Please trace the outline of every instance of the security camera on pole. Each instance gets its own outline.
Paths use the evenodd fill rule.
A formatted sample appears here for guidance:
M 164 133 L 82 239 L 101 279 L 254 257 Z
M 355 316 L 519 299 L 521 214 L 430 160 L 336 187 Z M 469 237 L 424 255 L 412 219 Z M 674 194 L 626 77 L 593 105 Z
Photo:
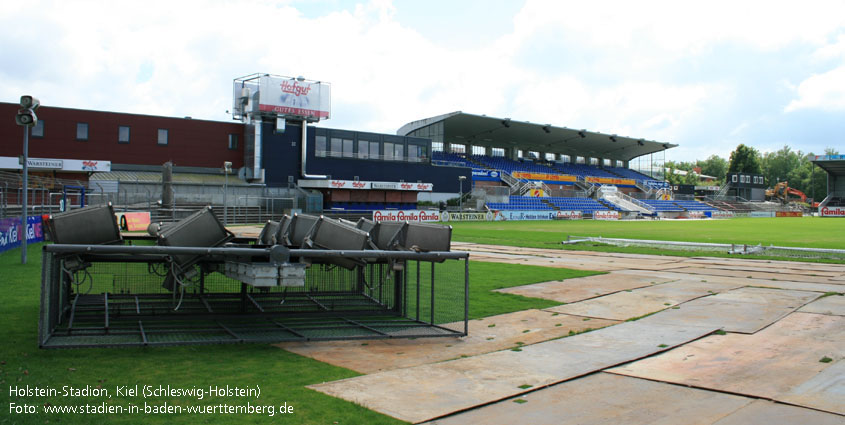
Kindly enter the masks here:
M 29 128 L 37 125 L 37 117 L 35 112 L 40 106 L 40 100 L 29 95 L 25 95 L 20 97 L 20 107 L 15 118 L 17 125 L 24 126 L 23 153 L 22 158 L 23 190 L 21 222 L 22 235 L 20 235 L 22 252 L 21 255 L 21 264 L 27 264 L 27 247 L 28 225 L 27 203 L 28 197 L 28 148 Z

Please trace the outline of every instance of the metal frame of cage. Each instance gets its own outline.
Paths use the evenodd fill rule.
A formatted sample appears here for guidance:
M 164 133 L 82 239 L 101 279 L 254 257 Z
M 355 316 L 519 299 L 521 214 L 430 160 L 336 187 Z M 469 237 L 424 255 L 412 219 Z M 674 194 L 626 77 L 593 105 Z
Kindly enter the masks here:
M 465 252 L 420 252 L 408 251 L 289 249 L 283 246 L 198 247 L 89 245 L 57 245 L 45 245 L 42 256 L 42 292 L 39 325 L 39 347 L 46 348 L 117 346 L 148 346 L 250 342 L 265 342 L 466 336 L 468 331 L 469 254 Z M 224 266 L 237 263 L 265 265 L 265 269 L 290 270 L 307 266 L 301 285 L 283 283 L 280 272 L 279 285 L 254 286 L 222 274 Z M 181 256 L 196 258 L 191 282 L 180 282 L 173 291 L 162 286 L 173 258 Z

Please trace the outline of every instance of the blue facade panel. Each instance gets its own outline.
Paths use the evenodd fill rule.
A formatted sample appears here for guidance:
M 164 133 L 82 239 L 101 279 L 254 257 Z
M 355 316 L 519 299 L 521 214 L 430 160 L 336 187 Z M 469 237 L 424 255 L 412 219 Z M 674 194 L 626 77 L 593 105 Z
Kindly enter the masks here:
M 424 144 L 427 148 L 427 152 L 431 152 L 430 140 L 411 137 L 320 128 L 308 127 L 306 170 L 308 174 L 329 175 L 332 179 L 345 180 L 382 181 L 399 182 L 397 181 L 433 183 L 433 192 L 458 192 L 460 187 L 459 176 L 464 176 L 466 180 L 463 185 L 464 192 L 471 191 L 472 168 L 434 166 L 427 162 L 406 162 L 375 159 L 341 158 L 315 155 L 316 136 L 321 135 L 329 139 L 335 135 L 354 141 L 356 145 L 359 139 L 374 142 L 403 143 L 407 146 Z M 301 179 L 300 147 L 301 127 L 288 123 L 284 133 L 276 133 L 271 123 L 264 123 L 262 130 L 262 163 L 265 170 L 265 181 L 268 186 L 287 186 L 290 177 L 295 181 Z

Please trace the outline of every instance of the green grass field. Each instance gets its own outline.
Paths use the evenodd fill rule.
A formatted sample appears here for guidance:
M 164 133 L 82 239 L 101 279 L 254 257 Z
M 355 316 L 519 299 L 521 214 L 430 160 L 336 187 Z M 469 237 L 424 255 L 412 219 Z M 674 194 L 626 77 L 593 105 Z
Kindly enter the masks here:
M 305 385 L 357 376 L 355 372 L 296 355 L 266 344 L 219 345 L 181 347 L 109 348 L 59 350 L 42 350 L 37 347 L 37 326 L 40 298 L 40 243 L 29 247 L 29 264 L 20 266 L 20 250 L 12 250 L 0 255 L 0 279 L 3 289 L 0 305 L 0 419 L 0 425 L 8 423 L 203 423 L 384 424 L 400 422 L 357 405 L 306 389 Z M 833 248 L 845 248 L 845 223 L 836 219 L 778 218 L 693 221 L 624 222 L 583 221 L 473 223 L 454 223 L 453 240 L 505 245 L 564 248 L 560 243 L 569 235 L 757 244 Z M 34 404 L 39 411 L 46 405 L 100 405 L 104 400 L 97 398 L 18 398 L 9 396 L 8 387 L 13 385 L 61 388 L 65 385 L 77 387 L 102 387 L 110 390 L 112 397 L 105 402 L 109 405 L 156 404 L 213 406 L 222 403 L 237 405 L 288 405 L 294 408 L 293 414 L 270 416 L 264 414 L 189 415 L 185 414 L 131 415 L 8 414 L 10 402 Z M 595 273 L 542 267 L 470 262 L 470 317 L 475 318 L 532 308 L 542 308 L 558 304 L 550 301 L 490 292 L 497 288 L 590 275 Z M 114 394 L 116 385 L 136 385 L 187 387 L 217 385 L 261 387 L 261 398 L 249 399 L 234 397 L 195 399 L 160 397 L 149 399 Z M 587 247 L 579 246 L 574 248 L 633 252 L 668 253 L 641 248 Z
M 28 249 L 29 263 L 20 265 L 20 250 L 16 249 L 0 254 L 3 293 L 0 303 L 0 391 L 0 424 L 89 423 L 264 423 L 277 422 L 299 424 L 388 424 L 401 422 L 349 402 L 306 389 L 306 385 L 356 376 L 355 372 L 303 357 L 266 344 L 244 344 L 174 347 L 112 348 L 46 350 L 37 348 L 37 328 L 40 297 L 40 243 Z M 128 406 L 131 402 L 143 409 L 143 403 L 211 406 L 223 403 L 235 405 L 274 405 L 278 407 L 286 402 L 295 409 L 292 414 L 269 416 L 265 414 L 180 415 L 176 414 L 147 415 L 113 414 L 101 415 L 9 414 L 10 403 L 36 405 L 39 411 L 47 404 L 54 406 L 91 404 L 98 406 L 104 401 L 100 398 L 19 398 L 9 396 L 9 386 L 61 387 L 66 386 L 109 388 L 112 397 L 106 404 Z M 559 304 L 545 300 L 491 292 L 491 289 L 591 275 L 596 273 L 553 268 L 475 262 L 470 265 L 471 287 L 470 316 L 475 318 L 533 308 L 542 308 Z M 261 398 L 207 397 L 202 400 L 168 397 L 148 399 L 130 396 L 120 397 L 115 394 L 116 385 L 160 385 L 186 388 L 210 385 L 252 387 L 261 386 Z
M 483 222 L 465 222 L 453 223 L 453 240 L 478 243 L 516 246 L 669 255 L 692 256 L 728 256 L 728 254 L 663 250 L 651 248 L 581 244 L 573 245 L 560 245 L 569 236 L 600 236 L 612 238 L 622 238 L 738 244 L 845 249 L 845 223 L 841 220 L 806 217 L 802 218 L 742 218 L 726 220 L 616 221 L 577 220 L 571 221 L 518 221 L 489 223 Z M 758 256 L 753 258 L 775 258 Z

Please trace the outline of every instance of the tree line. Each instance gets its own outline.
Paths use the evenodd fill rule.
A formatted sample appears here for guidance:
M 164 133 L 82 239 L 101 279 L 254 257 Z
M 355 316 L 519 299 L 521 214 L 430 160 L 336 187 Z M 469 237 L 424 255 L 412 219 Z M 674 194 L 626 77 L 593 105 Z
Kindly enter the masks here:
M 767 187 L 774 187 L 778 182 L 787 181 L 790 186 L 803 192 L 808 196 L 820 201 L 827 193 L 827 172 L 813 165 L 811 161 L 815 154 L 792 150 L 788 145 L 777 151 L 762 154 L 755 148 L 740 143 L 731 154 L 728 160 L 713 154 L 706 159 L 693 162 L 681 162 L 667 161 L 665 167 L 669 169 L 665 178 L 670 184 L 723 185 L 727 174 L 736 172 L 764 175 Z M 700 167 L 700 174 L 715 177 L 716 183 L 702 183 L 698 174 L 693 170 Z M 826 148 L 824 155 L 837 155 L 838 151 L 832 148 Z M 679 175 L 675 170 L 687 171 L 686 175 Z

